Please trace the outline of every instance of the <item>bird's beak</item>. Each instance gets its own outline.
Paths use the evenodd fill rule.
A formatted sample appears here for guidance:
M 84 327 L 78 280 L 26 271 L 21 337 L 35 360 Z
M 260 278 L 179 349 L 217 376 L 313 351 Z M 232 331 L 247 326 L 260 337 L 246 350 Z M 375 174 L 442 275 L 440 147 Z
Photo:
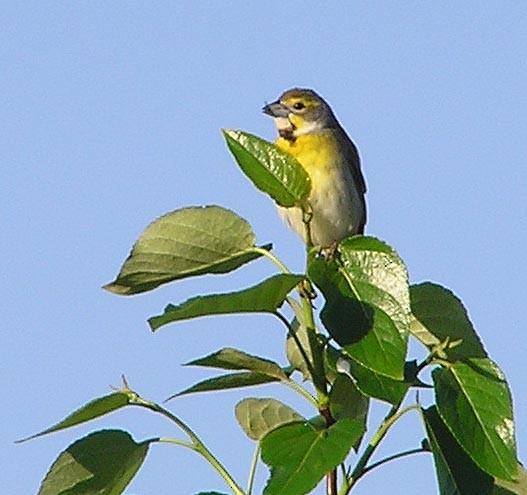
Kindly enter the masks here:
M 264 113 L 271 116 L 275 118 L 287 118 L 289 114 L 289 110 L 283 105 L 278 101 L 265 105 L 262 109 Z

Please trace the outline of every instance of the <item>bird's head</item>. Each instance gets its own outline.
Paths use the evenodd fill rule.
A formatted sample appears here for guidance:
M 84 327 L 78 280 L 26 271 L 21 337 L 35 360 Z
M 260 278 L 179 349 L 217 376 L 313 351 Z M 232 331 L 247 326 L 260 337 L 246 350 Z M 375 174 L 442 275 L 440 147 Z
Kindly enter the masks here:
M 314 91 L 310 89 L 293 88 L 283 93 L 278 100 L 263 107 L 263 112 L 273 117 L 278 130 L 281 136 L 287 139 L 293 139 L 301 135 L 312 133 L 331 127 L 335 120 L 332 110 L 326 102 Z

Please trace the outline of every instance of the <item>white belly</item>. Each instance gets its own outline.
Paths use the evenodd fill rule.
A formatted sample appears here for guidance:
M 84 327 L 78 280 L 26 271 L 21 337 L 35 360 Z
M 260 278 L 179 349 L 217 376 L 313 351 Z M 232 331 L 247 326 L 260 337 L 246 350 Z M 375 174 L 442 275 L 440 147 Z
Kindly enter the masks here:
M 333 180 L 327 180 L 327 171 L 317 177 L 317 171 L 312 171 L 312 184 L 318 184 L 312 189 L 309 200 L 312 210 L 312 218 L 310 224 L 312 241 L 315 246 L 327 247 L 351 235 L 358 233 L 361 218 L 364 213 L 361 199 L 347 166 L 333 170 Z M 300 208 L 288 208 L 278 207 L 280 215 L 306 242 L 305 226 L 302 217 L 302 212 Z

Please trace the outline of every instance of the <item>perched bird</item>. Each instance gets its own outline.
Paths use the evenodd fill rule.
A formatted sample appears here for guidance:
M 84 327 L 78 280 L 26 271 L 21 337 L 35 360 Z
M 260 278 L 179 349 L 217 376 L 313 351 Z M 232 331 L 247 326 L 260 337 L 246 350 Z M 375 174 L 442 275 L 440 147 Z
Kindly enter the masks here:
M 311 178 L 311 191 L 308 199 L 311 209 L 310 233 L 313 245 L 322 248 L 333 246 L 350 235 L 363 233 L 366 220 L 366 207 L 365 200 L 366 186 L 360 167 L 360 161 L 357 149 L 337 120 L 332 110 L 325 100 L 311 89 L 294 88 L 283 93 L 278 100 L 263 107 L 263 112 L 273 117 L 279 133 L 274 145 L 295 157 Z M 307 242 L 302 210 L 296 207 L 290 208 L 279 207 L 279 212 L 288 224 Z

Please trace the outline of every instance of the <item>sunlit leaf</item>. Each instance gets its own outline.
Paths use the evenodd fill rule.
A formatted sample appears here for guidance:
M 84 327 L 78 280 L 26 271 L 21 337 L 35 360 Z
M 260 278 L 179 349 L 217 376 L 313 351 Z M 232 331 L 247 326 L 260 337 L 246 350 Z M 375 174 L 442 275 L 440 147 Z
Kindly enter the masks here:
M 383 310 L 390 318 L 403 336 L 407 336 L 410 317 L 410 302 L 408 276 L 407 270 L 403 262 L 395 250 L 381 240 L 372 237 L 360 236 L 354 236 L 343 241 L 338 248 L 340 259 L 344 269 L 352 281 L 352 291 L 358 299 L 376 306 Z
M 451 291 L 437 284 L 428 282 L 412 286 L 410 290 L 412 312 L 415 318 L 410 327 L 412 334 L 430 349 L 449 338 L 450 342 L 463 341 L 453 347 L 445 350 L 449 360 L 453 361 L 470 358 L 483 358 L 487 356 L 486 352 L 472 324 L 462 303 Z
M 186 364 L 196 366 L 209 367 L 234 370 L 247 370 L 267 375 L 282 380 L 287 379 L 287 375 L 279 365 L 273 361 L 263 358 L 245 353 L 245 352 L 230 348 L 226 348 L 207 356 L 192 361 Z
M 93 400 L 83 406 L 69 415 L 61 421 L 54 425 L 34 435 L 18 441 L 20 443 L 47 434 L 58 431 L 81 424 L 109 413 L 126 406 L 129 402 L 129 396 L 125 393 L 121 392 L 117 392 Z
M 235 412 L 238 422 L 246 434 L 253 440 L 259 440 L 272 430 L 287 423 L 303 421 L 303 417 L 291 408 L 277 400 L 270 398 L 249 398 L 241 401 L 236 405 Z
M 280 379 L 264 374 L 252 372 L 242 372 L 238 373 L 225 374 L 201 381 L 182 391 L 176 394 L 171 395 L 167 400 L 170 400 L 177 397 L 194 393 L 233 389 L 234 388 L 240 388 L 280 381 Z
M 263 493 L 267 495 L 302 495 L 311 491 L 327 473 L 344 461 L 350 450 L 364 432 L 364 426 L 360 422 L 349 419 L 344 419 L 337 422 L 328 428 L 318 428 L 309 422 L 290 423 L 273 430 L 261 440 L 261 455 L 264 462 L 271 467 L 271 476 Z
M 406 348 L 406 343 L 394 322 L 381 308 L 376 306 L 366 298 L 357 299 L 357 294 L 335 261 L 316 258 L 310 260 L 307 273 L 324 295 L 325 303 L 320 315 L 322 321 L 332 338 L 343 347 L 351 358 L 362 366 L 376 373 L 401 381 L 404 377 L 404 371 Z M 375 288 L 370 290 L 375 293 Z
M 223 133 L 229 148 L 243 172 L 248 176 L 258 189 L 270 195 L 275 202 L 281 206 L 286 207 L 300 206 L 310 192 L 311 185 L 309 176 L 297 160 L 290 155 L 282 151 L 272 144 L 260 138 L 245 132 L 234 130 L 224 130 Z
M 287 295 L 304 277 L 290 274 L 278 274 L 254 286 L 240 291 L 223 294 L 216 294 L 194 297 L 179 305 L 168 305 L 162 315 L 151 317 L 148 321 L 152 329 L 155 330 L 164 325 L 174 322 L 193 318 L 211 315 L 246 313 L 274 313 L 283 303 Z
M 486 358 L 475 358 L 466 363 L 460 361 L 446 368 L 435 369 L 432 374 L 434 382 L 437 406 L 440 416 L 463 449 L 482 470 L 493 476 L 506 480 L 513 480 L 516 474 L 516 450 L 511 398 L 505 378 L 495 363 Z
M 217 206 L 191 207 L 174 211 L 163 216 L 151 223 L 136 242 L 129 256 L 124 263 L 115 281 L 103 286 L 106 290 L 121 295 L 129 295 L 151 290 L 163 284 L 176 280 L 199 275 L 224 273 L 229 272 L 262 255 L 251 250 L 255 244 L 255 235 L 248 223 L 233 212 Z
M 38 495 L 120 495 L 130 482 L 145 459 L 151 441 L 136 443 L 128 433 L 120 430 L 104 430 L 93 433 L 69 446 L 54 462 L 41 485 Z

